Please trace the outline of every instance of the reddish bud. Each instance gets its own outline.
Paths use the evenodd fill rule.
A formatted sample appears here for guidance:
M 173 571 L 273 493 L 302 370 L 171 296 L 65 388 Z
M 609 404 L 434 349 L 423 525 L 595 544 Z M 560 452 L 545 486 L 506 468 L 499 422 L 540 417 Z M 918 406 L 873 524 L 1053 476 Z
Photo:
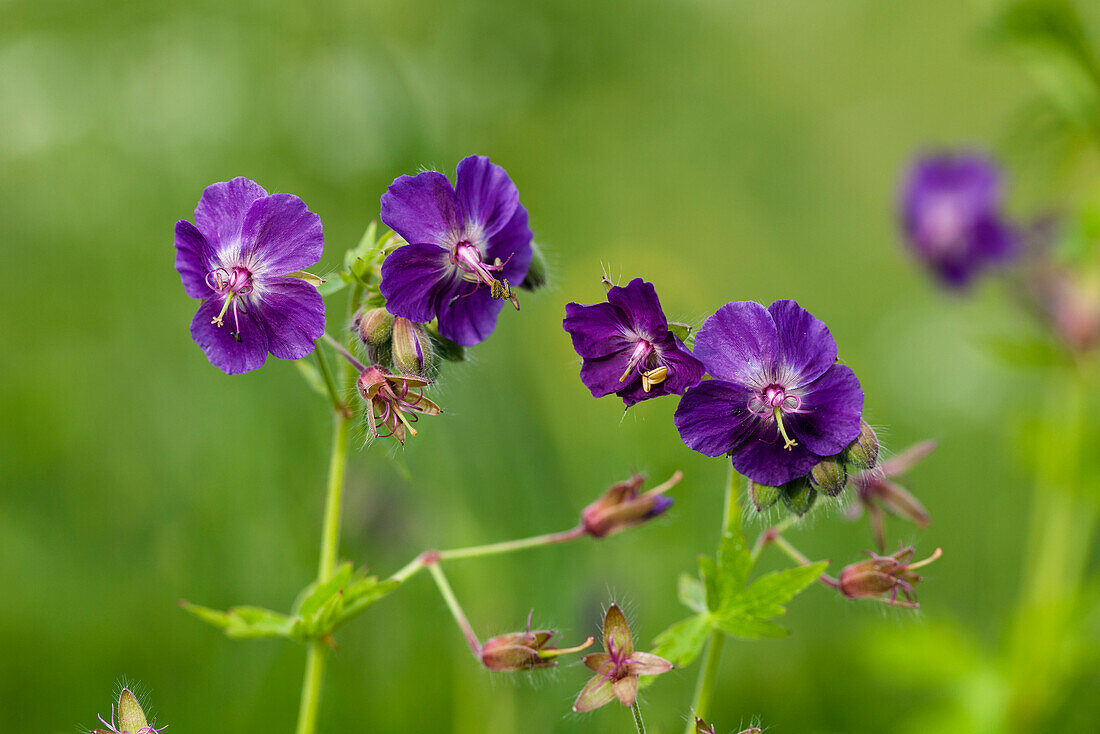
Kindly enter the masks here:
M 918 605 L 913 587 L 923 579 L 913 571 L 929 564 L 943 555 L 939 547 L 930 557 L 917 563 L 910 563 L 915 550 L 911 546 L 902 549 L 891 556 L 882 556 L 869 552 L 871 559 L 846 566 L 839 576 L 839 586 L 842 593 L 851 599 L 870 598 L 892 605 L 916 609 Z M 904 601 L 897 600 L 900 593 Z
M 682 473 L 678 470 L 664 483 L 644 493 L 638 493 L 646 478 L 644 474 L 636 474 L 629 480 L 614 484 L 596 501 L 586 507 L 582 513 L 582 523 L 586 533 L 596 538 L 601 538 L 640 524 L 660 515 L 670 507 L 673 500 L 663 494 L 682 479 Z
M 563 654 L 577 652 L 586 648 L 595 641 L 590 636 L 586 642 L 574 648 L 558 649 L 548 645 L 556 633 L 551 630 L 530 630 L 531 615 L 528 615 L 527 631 L 510 633 L 492 638 L 482 645 L 479 654 L 482 663 L 490 670 L 504 672 L 527 670 L 556 666 L 558 662 L 553 658 Z

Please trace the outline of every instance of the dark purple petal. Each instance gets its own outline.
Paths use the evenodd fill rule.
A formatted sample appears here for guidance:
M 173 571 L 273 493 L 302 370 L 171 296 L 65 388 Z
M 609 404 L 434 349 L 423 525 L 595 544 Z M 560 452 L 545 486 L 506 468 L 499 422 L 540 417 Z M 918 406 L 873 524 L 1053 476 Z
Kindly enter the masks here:
M 198 229 L 206 238 L 213 252 L 219 255 L 224 252 L 231 254 L 238 251 L 242 229 L 246 215 L 253 202 L 268 195 L 262 187 L 245 177 L 238 177 L 229 181 L 212 184 L 206 188 L 195 211 L 195 223 Z
M 398 248 L 387 256 L 382 264 L 380 290 L 386 301 L 386 308 L 391 313 L 419 323 L 425 323 L 436 317 L 440 308 L 457 287 L 457 271 L 446 250 L 434 244 L 410 244 Z
M 324 302 L 315 287 L 297 278 L 287 277 L 276 277 L 263 280 L 256 292 L 257 296 L 249 297 L 249 309 L 255 309 L 255 320 L 263 325 L 268 337 L 268 349 L 276 357 L 286 359 L 299 359 L 311 353 L 314 347 L 314 341 L 324 333 L 325 317 Z
M 625 286 L 615 286 L 608 291 L 607 299 L 619 312 L 622 323 L 642 337 L 650 341 L 659 341 L 667 334 L 667 321 L 653 285 L 637 277 Z
M 486 156 L 468 156 L 458 163 L 455 191 L 467 224 L 473 224 L 479 227 L 483 237 L 488 238 L 500 231 L 512 218 L 518 204 L 518 190 L 503 168 L 490 162 Z
M 853 371 L 845 365 L 833 365 L 825 374 L 806 387 L 800 408 L 806 413 L 788 413 L 783 417 L 789 433 L 810 451 L 821 456 L 829 456 L 839 453 L 859 436 L 864 396 L 858 380 Z
M 202 233 L 188 221 L 180 220 L 175 227 L 176 269 L 180 276 L 187 295 L 193 298 L 205 298 L 215 295 L 205 280 L 207 273 L 211 270 L 210 263 L 213 253 Z
M 784 442 L 779 436 L 776 424 L 773 422 L 761 427 L 733 450 L 732 461 L 735 468 L 738 472 L 758 483 L 771 486 L 779 486 L 799 477 L 805 476 L 820 459 L 819 455 L 813 453 L 801 442 L 789 450 L 784 448 Z
M 463 282 L 457 294 L 440 304 L 438 315 L 439 332 L 444 337 L 462 346 L 473 346 L 485 340 L 493 331 L 499 314 L 504 304 L 504 300 L 494 300 L 486 286 Z
M 709 374 L 717 379 L 748 385 L 761 385 L 770 381 L 770 373 L 778 355 L 778 334 L 771 314 L 760 304 L 751 301 L 730 302 L 705 320 L 695 339 L 694 354 L 706 367 Z
M 705 375 L 705 368 L 699 360 L 695 358 L 683 343 L 674 335 L 670 333 L 666 336 L 665 340 L 657 345 L 660 351 L 660 363 L 668 367 L 669 372 L 664 383 L 660 384 L 668 394 L 682 395 L 688 389 L 700 383 Z
M 273 275 L 285 275 L 311 266 L 319 260 L 323 252 L 324 244 L 321 221 L 318 215 L 310 211 L 298 197 L 290 194 L 277 194 L 258 200 L 253 203 L 246 216 L 241 236 L 243 261 L 254 274 Z
M 486 261 L 492 264 L 497 257 L 504 266 L 500 273 L 500 277 L 507 279 L 511 285 L 519 285 L 526 277 L 533 255 L 532 243 L 533 235 L 528 225 L 528 212 L 522 205 L 517 205 L 513 216 L 496 234 L 489 238 L 484 253 Z
M 448 248 L 458 241 L 464 230 L 463 215 L 453 188 L 445 176 L 435 171 L 427 171 L 414 176 L 403 175 L 395 179 L 381 198 L 381 220 L 410 244 L 436 244 Z
M 759 420 L 748 411 L 747 404 L 753 393 L 745 386 L 718 380 L 707 380 L 688 390 L 675 410 L 674 421 L 683 441 L 688 447 L 705 455 L 715 457 L 733 450 L 754 432 Z
M 634 343 L 626 339 L 618 310 L 608 302 L 591 305 L 568 303 L 566 307 L 566 317 L 563 321 L 563 328 L 570 334 L 575 351 L 584 359 L 604 357 L 616 352 L 633 349 Z
M 827 326 L 792 300 L 782 300 L 772 303 L 768 310 L 775 324 L 778 340 L 778 374 L 772 376 L 787 388 L 800 386 L 815 380 L 833 365 L 837 358 L 837 346 Z
M 581 367 L 580 378 L 594 397 L 602 397 L 610 394 L 625 392 L 636 385 L 638 391 L 642 391 L 640 375 L 634 369 L 623 382 L 619 379 L 625 372 L 630 356 L 629 352 L 616 352 L 605 357 L 584 359 Z M 626 404 L 630 405 L 639 400 L 634 400 Z
M 225 316 L 223 327 L 211 322 L 221 311 L 224 301 L 220 298 L 210 298 L 203 302 L 191 323 L 191 335 L 212 364 L 228 374 L 238 374 L 256 369 L 263 365 L 268 352 L 268 337 L 262 325 L 256 322 L 254 308 L 245 312 L 238 308 L 236 320 L 231 307 Z M 239 325 L 242 340 L 237 342 L 232 334 Z

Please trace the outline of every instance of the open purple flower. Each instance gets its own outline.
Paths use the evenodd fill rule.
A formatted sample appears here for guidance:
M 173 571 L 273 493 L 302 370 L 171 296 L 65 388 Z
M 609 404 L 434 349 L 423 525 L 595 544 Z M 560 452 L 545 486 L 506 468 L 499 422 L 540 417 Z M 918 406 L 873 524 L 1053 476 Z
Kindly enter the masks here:
M 707 456 L 731 455 L 734 467 L 748 478 L 763 485 L 778 486 L 807 474 L 820 459 L 838 454 L 859 435 L 863 393 L 855 374 L 847 366 L 836 364 L 837 346 L 826 325 L 790 299 L 773 303 L 768 309 L 752 301 L 728 303 L 705 321 L 695 339 L 695 353 L 713 378 L 688 390 L 675 412 L 675 422 L 686 445 Z
M 463 346 L 472 346 L 486 339 L 493 330 L 505 298 L 519 305 L 511 286 L 523 282 L 533 257 L 527 211 L 519 202 L 518 190 L 502 167 L 490 163 L 488 157 L 470 156 L 458 163 L 455 187 L 440 173 L 432 171 L 397 177 L 381 198 L 381 219 L 408 243 L 388 255 L 382 264 L 380 289 L 391 313 L 421 324 L 438 318 L 439 334 Z
M 1015 253 L 1018 236 L 1016 231 L 1002 216 L 1001 174 L 995 164 L 985 156 L 974 154 L 943 154 L 920 159 L 913 165 L 903 186 L 901 206 L 902 223 L 911 248 L 948 286 L 965 287 L 977 273 L 990 265 L 1007 259 Z
M 690 387 L 699 383 L 704 374 L 704 367 L 670 330 L 659 300 L 652 284 L 637 277 L 624 287 L 614 286 L 607 293 L 608 302 L 591 305 L 567 303 L 563 327 L 570 334 L 576 352 L 582 357 L 581 379 L 595 398 L 617 393 L 628 407 L 642 400 L 669 394 L 682 394 Z
M 308 210 L 298 197 L 287 194 L 269 195 L 262 187 L 245 177 L 207 186 L 195 211 L 195 224 L 181 219 L 175 226 L 176 267 L 188 296 L 204 299 L 191 323 L 191 334 L 211 363 L 230 375 L 260 368 L 269 352 L 279 358 L 298 359 L 310 354 L 325 328 L 324 301 L 313 286 L 297 277 L 288 277 L 318 261 L 324 248 L 320 216 Z

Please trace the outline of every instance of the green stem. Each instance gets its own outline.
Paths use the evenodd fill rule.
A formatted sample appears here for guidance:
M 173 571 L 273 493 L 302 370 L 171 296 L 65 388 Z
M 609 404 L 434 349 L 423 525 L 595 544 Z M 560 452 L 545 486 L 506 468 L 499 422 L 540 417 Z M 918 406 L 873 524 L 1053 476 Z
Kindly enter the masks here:
M 319 340 L 316 340 L 314 351 L 320 372 L 328 392 L 333 409 L 337 413 L 350 418 L 350 412 L 347 406 L 343 402 L 338 391 L 330 368 Z
M 451 613 L 467 640 L 475 657 L 479 657 L 481 645 L 473 629 L 465 615 L 447 579 L 438 563 L 432 563 L 428 567 Z
M 631 709 L 633 714 L 635 724 L 638 734 L 646 734 L 646 730 L 638 702 L 636 699 Z
M 803 566 L 811 565 L 813 562 L 796 548 L 779 533 L 775 533 L 771 541 L 791 559 Z M 840 588 L 839 582 L 834 578 L 824 573 L 819 577 L 819 581 L 825 585 L 836 589 Z
M 685 733 L 691 734 L 695 733 L 694 717 L 705 718 L 716 680 L 725 634 L 714 627 L 710 635 L 696 687 Z M 731 532 L 731 528 L 740 527 L 740 507 L 736 493 L 736 487 L 738 476 L 731 464 L 725 488 L 721 533 L 722 539 Z

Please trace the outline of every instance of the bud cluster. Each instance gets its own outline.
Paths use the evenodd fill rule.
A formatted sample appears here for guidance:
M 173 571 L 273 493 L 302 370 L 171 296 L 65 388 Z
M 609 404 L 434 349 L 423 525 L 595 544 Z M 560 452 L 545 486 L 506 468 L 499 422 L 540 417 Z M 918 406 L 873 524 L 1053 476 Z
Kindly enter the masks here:
M 396 374 L 430 378 L 437 369 L 437 350 L 425 324 L 420 324 L 399 316 L 395 317 L 382 307 L 359 310 L 355 317 L 354 328 L 367 353 L 368 359 L 372 364 L 384 366 Z

